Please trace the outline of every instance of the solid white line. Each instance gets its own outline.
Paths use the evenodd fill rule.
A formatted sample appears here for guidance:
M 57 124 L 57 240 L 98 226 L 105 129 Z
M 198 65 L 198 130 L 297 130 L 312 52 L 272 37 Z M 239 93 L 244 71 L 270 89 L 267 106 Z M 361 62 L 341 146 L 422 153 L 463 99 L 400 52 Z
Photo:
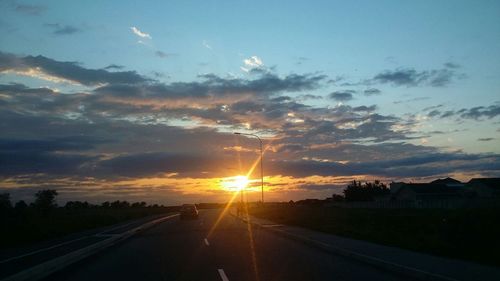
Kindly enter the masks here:
M 225 273 L 223 269 L 218 269 L 218 272 L 220 276 L 223 281 L 229 281 L 229 280 Z
M 210 244 L 208 240 L 207 239 L 206 237 L 204 240 L 204 244 L 205 242 L 206 246 L 210 246 Z
M 88 238 L 88 236 L 84 236 L 73 240 L 68 241 L 58 244 L 45 248 L 44 248 L 30 252 L 28 253 L 13 257 L 0 261 L 0 264 L 8 262 L 14 260 L 22 258 L 28 256 L 33 255 L 38 253 L 56 248 L 67 244 L 81 240 L 85 238 Z

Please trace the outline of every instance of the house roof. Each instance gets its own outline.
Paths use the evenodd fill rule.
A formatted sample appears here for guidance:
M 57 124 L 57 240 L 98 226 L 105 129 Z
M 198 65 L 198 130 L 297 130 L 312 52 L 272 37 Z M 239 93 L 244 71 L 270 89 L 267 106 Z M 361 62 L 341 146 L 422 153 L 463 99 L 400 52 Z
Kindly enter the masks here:
M 461 184 L 461 182 L 455 179 L 448 177 L 443 179 L 438 179 L 431 182 L 431 184 Z
M 470 184 L 482 184 L 487 186 L 491 188 L 500 189 L 500 178 L 473 178 L 467 183 Z
M 444 184 L 422 183 L 412 183 L 408 184 L 404 184 L 401 188 L 401 190 L 405 188 L 409 188 L 410 189 L 414 192 L 420 194 L 456 194 L 460 192 L 461 188 L 458 187 L 448 186 Z

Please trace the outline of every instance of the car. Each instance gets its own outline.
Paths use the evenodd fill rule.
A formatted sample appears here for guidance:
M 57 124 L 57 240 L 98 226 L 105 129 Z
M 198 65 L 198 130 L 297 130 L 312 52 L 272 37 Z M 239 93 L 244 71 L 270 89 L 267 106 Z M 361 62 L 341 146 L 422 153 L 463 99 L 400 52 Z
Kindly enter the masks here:
M 180 211 L 180 219 L 183 220 L 191 218 L 192 219 L 197 219 L 199 216 L 199 212 L 195 204 L 183 204 Z

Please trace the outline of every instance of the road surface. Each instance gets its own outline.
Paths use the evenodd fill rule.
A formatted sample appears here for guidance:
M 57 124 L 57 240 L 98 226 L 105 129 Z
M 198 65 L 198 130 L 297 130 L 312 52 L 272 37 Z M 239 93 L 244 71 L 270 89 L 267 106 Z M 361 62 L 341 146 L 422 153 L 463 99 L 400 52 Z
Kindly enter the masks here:
M 409 280 L 404 276 L 396 275 L 343 257 L 331 255 L 297 242 L 278 236 L 265 230 L 249 229 L 248 225 L 229 215 L 224 216 L 214 229 L 221 210 L 202 210 L 198 220 L 181 221 L 178 218 L 166 221 L 123 242 L 51 276 L 46 280 L 203 280 L 230 281 L 305 280 L 382 280 L 386 281 L 397 280 Z

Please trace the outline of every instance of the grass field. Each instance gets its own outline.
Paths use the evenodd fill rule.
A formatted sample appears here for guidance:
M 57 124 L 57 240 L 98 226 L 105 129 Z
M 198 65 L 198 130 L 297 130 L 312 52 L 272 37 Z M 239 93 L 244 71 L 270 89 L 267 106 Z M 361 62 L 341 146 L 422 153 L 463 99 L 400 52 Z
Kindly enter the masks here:
M 301 206 L 284 204 L 280 206 L 257 207 L 250 210 L 253 215 L 279 223 L 304 227 L 332 234 L 384 244 L 437 255 L 469 260 L 492 265 L 500 266 L 498 255 L 500 251 L 500 209 L 458 209 L 454 210 L 444 209 L 354 209 L 314 206 Z

